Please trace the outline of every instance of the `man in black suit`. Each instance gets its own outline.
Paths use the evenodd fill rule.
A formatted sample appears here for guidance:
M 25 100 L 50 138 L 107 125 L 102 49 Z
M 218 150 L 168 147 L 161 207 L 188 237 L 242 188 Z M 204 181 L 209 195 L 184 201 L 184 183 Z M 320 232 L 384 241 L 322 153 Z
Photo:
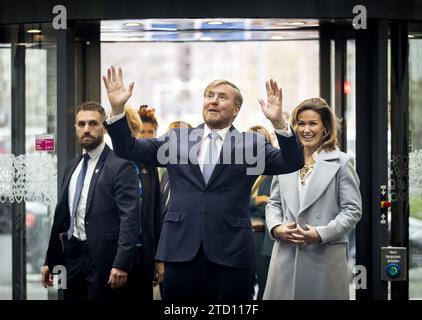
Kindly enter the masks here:
M 176 129 L 159 139 L 136 139 L 132 137 L 124 113 L 124 105 L 132 94 L 133 82 L 125 88 L 121 68 L 117 74 L 113 66 L 103 78 L 112 109 L 111 118 L 107 119 L 107 128 L 117 155 L 129 160 L 154 166 L 167 166 L 171 191 L 168 210 L 165 215 L 157 251 L 156 259 L 165 263 L 163 290 L 164 299 L 181 300 L 248 300 L 252 268 L 255 263 L 255 253 L 249 209 L 250 194 L 252 186 L 259 175 L 276 175 L 297 171 L 304 165 L 303 148 L 282 115 L 282 96 L 277 84 L 273 79 L 266 83 L 268 102 L 260 101 L 264 115 L 273 123 L 281 150 L 265 142 L 265 137 L 252 133 L 241 133 L 231 126 L 241 107 L 243 99 L 239 89 L 231 82 L 224 80 L 216 80 L 210 83 L 204 91 L 203 112 L 204 124 L 192 129 Z
M 119 288 L 125 285 L 128 272 L 132 269 L 136 245 L 140 229 L 140 190 L 135 167 L 131 162 L 117 157 L 114 153 L 103 141 L 105 130 L 103 123 L 106 117 L 104 109 L 97 102 L 85 102 L 78 107 L 76 113 L 76 133 L 84 154 L 72 160 L 66 168 L 61 187 L 61 193 L 56 208 L 46 259 L 46 264 L 42 270 L 42 283 L 44 287 L 53 286 L 53 271 L 55 266 L 62 265 L 66 268 L 67 279 L 64 300 L 97 300 L 110 299 L 119 297 Z

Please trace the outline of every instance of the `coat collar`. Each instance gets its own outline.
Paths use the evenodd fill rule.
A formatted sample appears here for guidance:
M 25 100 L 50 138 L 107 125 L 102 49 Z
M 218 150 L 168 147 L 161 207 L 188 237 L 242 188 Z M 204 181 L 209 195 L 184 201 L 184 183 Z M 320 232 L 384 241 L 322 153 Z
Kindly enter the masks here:
M 289 174 L 281 175 L 280 190 L 282 193 L 289 210 L 297 216 L 302 213 L 314 203 L 315 203 L 326 189 L 340 168 L 339 158 L 340 160 L 340 150 L 336 148 L 334 151 L 322 151 L 316 155 L 316 164 L 305 193 L 303 203 L 300 203 L 299 192 L 299 171 L 294 172 Z
M 298 214 L 300 214 L 312 205 L 322 194 L 326 189 L 338 171 L 340 167 L 340 151 L 337 147 L 335 150 L 327 152 L 323 150 L 317 154 L 315 167 L 304 195 L 303 202 L 300 207 Z

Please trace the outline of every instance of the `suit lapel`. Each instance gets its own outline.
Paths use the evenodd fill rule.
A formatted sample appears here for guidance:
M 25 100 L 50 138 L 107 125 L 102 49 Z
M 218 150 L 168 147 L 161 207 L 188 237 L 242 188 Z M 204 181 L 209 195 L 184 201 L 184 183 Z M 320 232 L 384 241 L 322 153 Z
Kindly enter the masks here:
M 205 182 L 201 171 L 198 162 L 198 154 L 203 134 L 204 128 L 204 124 L 201 124 L 196 128 L 190 131 L 189 136 L 188 143 L 189 159 L 191 159 L 191 156 L 193 161 L 189 161 L 189 163 L 194 173 L 203 186 L 205 186 Z
M 101 154 L 99 159 L 93 172 L 88 193 L 86 207 L 86 216 L 90 213 L 90 209 L 92 201 L 93 195 L 98 178 L 100 176 L 104 163 L 105 160 L 110 149 L 106 144 L 105 147 L 102 153 Z
M 61 199 L 65 201 L 68 201 L 68 196 L 67 198 L 70 180 L 75 170 L 82 158 L 82 155 L 72 160 L 74 161 L 66 172 L 65 174 L 63 187 L 61 191 L 60 198 Z
M 60 199 L 60 203 L 58 205 L 64 213 L 65 224 L 62 228 L 67 229 L 69 225 L 70 221 L 69 204 L 69 188 L 70 180 L 75 170 L 82 158 L 82 156 L 78 157 L 74 158 L 69 168 L 65 173 L 64 182 L 62 186 L 63 187 L 61 191 L 59 199 Z
M 303 202 L 300 206 L 299 214 L 303 212 L 313 204 L 321 195 L 326 189 L 329 184 L 335 176 L 338 171 L 340 167 L 340 163 L 329 161 L 326 160 L 332 160 L 339 159 L 340 152 L 337 148 L 336 150 L 330 152 L 326 152 L 322 151 L 318 156 L 314 170 L 310 179 L 309 184 L 306 189 Z
M 226 135 L 222 145 L 219 157 L 219 162 L 215 166 L 211 176 L 208 182 L 208 186 L 218 177 L 225 166 L 225 164 L 232 164 L 232 155 L 234 151 L 236 146 L 242 139 L 242 135 L 233 125 L 229 130 Z

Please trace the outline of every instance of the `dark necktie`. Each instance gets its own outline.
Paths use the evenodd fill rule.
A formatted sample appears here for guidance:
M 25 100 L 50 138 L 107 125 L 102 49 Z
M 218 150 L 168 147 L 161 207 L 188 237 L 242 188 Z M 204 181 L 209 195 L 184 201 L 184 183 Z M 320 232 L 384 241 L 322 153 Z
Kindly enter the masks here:
M 163 216 L 167 210 L 170 198 L 170 186 L 169 181 L 168 172 L 167 170 L 163 173 L 160 184 L 161 190 L 161 209 Z
M 85 153 L 83 157 L 83 162 L 82 167 L 77 179 L 74 197 L 73 200 L 72 212 L 69 230 L 68 230 L 67 234 L 69 240 L 71 238 L 73 234 L 76 221 L 76 213 L 84 183 L 85 177 L 86 176 L 88 160 L 90 159 L 89 153 Z

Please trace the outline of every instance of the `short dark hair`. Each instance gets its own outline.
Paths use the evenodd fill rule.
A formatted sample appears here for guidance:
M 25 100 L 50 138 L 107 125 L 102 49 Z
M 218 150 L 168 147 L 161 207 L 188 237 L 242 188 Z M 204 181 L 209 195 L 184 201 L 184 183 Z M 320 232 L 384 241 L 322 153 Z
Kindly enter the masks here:
M 147 105 L 141 105 L 138 110 L 138 113 L 143 123 L 151 123 L 153 126 L 156 131 L 158 127 L 158 123 L 157 120 L 155 116 L 155 109 L 150 107 Z
M 106 114 L 104 109 L 98 102 L 92 101 L 88 101 L 81 103 L 76 109 L 76 115 L 81 111 L 95 111 L 99 112 L 101 117 L 103 121 L 106 119 Z

